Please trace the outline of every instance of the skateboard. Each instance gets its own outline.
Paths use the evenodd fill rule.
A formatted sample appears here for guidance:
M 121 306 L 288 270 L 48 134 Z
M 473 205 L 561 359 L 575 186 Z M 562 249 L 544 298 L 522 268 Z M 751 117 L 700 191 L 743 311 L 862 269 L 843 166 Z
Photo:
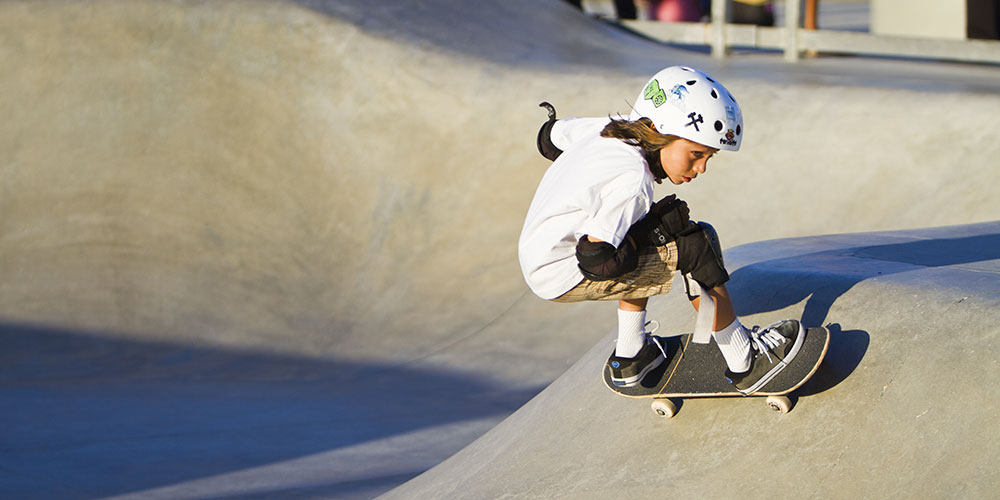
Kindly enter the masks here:
M 619 395 L 632 398 L 652 398 L 651 407 L 657 415 L 669 418 L 675 415 L 678 406 L 672 399 L 703 397 L 728 397 L 745 396 L 734 388 L 724 377 L 725 361 L 719 349 L 714 343 L 704 344 L 693 343 L 691 334 L 669 337 L 657 337 L 665 347 L 668 358 L 633 387 L 622 387 L 612 384 L 610 368 L 604 365 L 603 376 L 606 386 Z M 791 410 L 792 400 L 788 395 L 803 385 L 816 372 L 827 352 L 830 336 L 826 328 L 816 327 L 807 329 L 800 351 L 787 366 L 757 392 L 746 397 L 762 396 L 766 398 L 767 406 L 784 414 Z

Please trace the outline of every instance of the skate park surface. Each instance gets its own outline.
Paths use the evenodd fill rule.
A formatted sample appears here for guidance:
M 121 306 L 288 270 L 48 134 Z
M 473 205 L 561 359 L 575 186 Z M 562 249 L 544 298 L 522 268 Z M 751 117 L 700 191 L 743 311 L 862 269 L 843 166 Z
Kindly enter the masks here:
M 563 2 L 456 2 L 429 0 L 385 5 L 356 0 L 336 2 L 0 2 L 0 128 L 0 498 L 601 498 L 613 493 L 634 497 L 761 498 L 789 489 L 801 498 L 994 498 L 1000 491 L 997 388 L 1000 287 L 1000 203 L 993 194 L 1000 147 L 1000 70 L 992 66 L 830 55 L 786 65 L 777 54 L 745 52 L 719 62 L 699 48 L 662 46 L 582 15 Z M 517 265 L 516 241 L 530 198 L 547 164 L 533 146 L 546 99 L 565 117 L 622 114 L 650 74 L 673 63 L 696 66 L 719 78 L 737 96 L 748 122 L 742 152 L 714 157 L 708 174 L 676 191 L 698 219 L 711 221 L 721 234 L 738 314 L 748 326 L 792 317 L 833 331 L 828 360 L 787 415 L 771 414 L 760 399 L 686 400 L 671 421 L 654 418 L 646 403 L 617 397 L 601 385 L 599 370 L 612 347 L 614 304 L 549 304 L 528 292 Z M 661 332 L 690 332 L 695 316 L 680 292 L 650 301 Z

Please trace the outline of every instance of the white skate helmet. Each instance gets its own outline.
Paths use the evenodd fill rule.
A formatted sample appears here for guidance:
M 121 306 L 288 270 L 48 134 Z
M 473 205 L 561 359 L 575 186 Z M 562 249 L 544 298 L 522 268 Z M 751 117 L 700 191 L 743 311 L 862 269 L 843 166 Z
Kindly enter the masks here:
M 689 67 L 673 66 L 660 71 L 651 78 L 637 98 L 629 119 L 633 121 L 643 117 L 650 118 L 659 133 L 677 136 L 707 146 L 729 151 L 739 151 L 743 132 L 743 119 L 741 109 L 732 94 L 721 84 L 705 73 Z

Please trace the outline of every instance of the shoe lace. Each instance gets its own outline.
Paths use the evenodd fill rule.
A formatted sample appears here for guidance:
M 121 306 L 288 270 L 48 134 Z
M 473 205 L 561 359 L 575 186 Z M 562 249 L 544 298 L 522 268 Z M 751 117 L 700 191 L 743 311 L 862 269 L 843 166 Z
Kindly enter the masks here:
M 749 333 L 749 337 L 752 348 L 756 351 L 765 355 L 769 362 L 774 362 L 769 353 L 787 341 L 785 337 L 776 332 L 774 327 L 781 322 L 770 325 L 762 330 L 756 325 Z
M 646 323 L 644 329 L 649 341 L 651 342 L 660 350 L 664 357 L 666 357 L 667 353 L 665 348 L 662 342 L 659 338 L 652 335 L 655 331 L 657 331 L 660 325 L 657 320 L 651 320 Z
M 644 325 L 644 329 L 646 334 L 652 334 L 656 332 L 660 326 L 657 320 L 650 320 Z

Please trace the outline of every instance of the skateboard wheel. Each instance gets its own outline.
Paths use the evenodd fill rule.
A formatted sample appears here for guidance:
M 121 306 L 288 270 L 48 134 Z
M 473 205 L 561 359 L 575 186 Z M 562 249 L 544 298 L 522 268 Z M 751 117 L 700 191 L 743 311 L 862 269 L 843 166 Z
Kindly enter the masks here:
M 651 408 L 659 417 L 670 418 L 674 416 L 676 412 L 676 406 L 670 399 L 655 399 L 651 404 Z
M 781 413 L 788 413 L 791 409 L 791 402 L 790 398 L 783 396 L 768 396 L 766 400 L 768 406 L 773 410 L 777 411 Z

